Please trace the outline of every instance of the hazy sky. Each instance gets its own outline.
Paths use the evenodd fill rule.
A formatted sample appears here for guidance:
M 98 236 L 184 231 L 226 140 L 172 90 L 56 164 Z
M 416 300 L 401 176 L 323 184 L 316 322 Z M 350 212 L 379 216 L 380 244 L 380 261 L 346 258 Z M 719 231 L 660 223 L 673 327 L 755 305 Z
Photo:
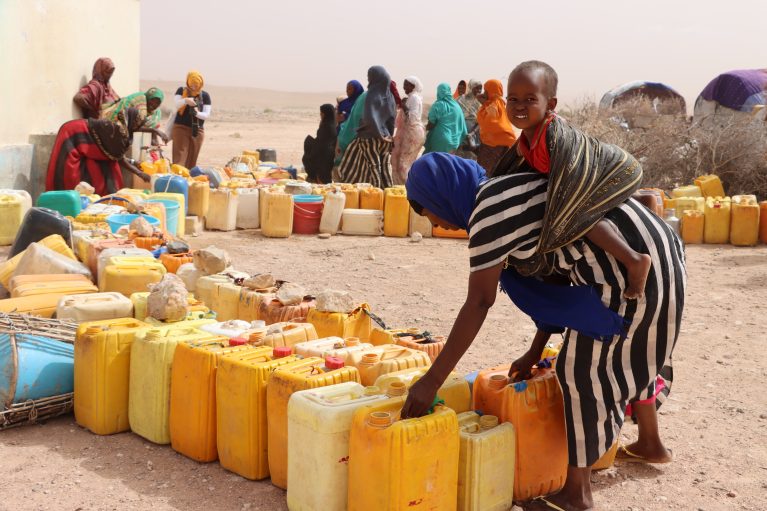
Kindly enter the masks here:
M 414 74 L 421 79 L 430 96 L 441 80 L 454 85 L 461 78 L 503 78 L 520 61 L 536 58 L 550 63 L 559 72 L 561 101 L 587 96 L 599 99 L 604 91 L 626 82 L 636 80 L 662 81 L 674 87 L 691 103 L 710 79 L 728 69 L 767 67 L 767 41 L 764 36 L 767 0 L 731 0 L 724 2 L 677 0 L 630 2 L 618 0 L 549 0 L 522 2 L 513 0 L 457 1 L 434 1 L 268 0 L 142 0 L 142 79 L 183 80 L 188 69 L 200 69 L 208 83 L 306 92 L 343 91 L 346 81 L 355 78 L 366 84 L 366 70 L 370 65 L 383 64 L 400 84 L 405 75 Z

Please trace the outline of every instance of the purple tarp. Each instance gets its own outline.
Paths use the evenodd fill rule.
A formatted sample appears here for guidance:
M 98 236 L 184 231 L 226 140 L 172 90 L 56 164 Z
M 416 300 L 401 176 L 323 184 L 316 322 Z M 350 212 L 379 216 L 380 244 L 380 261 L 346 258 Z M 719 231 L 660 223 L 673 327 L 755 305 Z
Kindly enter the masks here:
M 755 105 L 765 104 L 765 90 L 767 86 L 767 69 L 752 69 L 750 70 L 736 70 L 721 74 L 710 82 L 701 93 L 701 97 L 708 101 L 715 101 L 725 107 L 739 111 L 750 112 Z

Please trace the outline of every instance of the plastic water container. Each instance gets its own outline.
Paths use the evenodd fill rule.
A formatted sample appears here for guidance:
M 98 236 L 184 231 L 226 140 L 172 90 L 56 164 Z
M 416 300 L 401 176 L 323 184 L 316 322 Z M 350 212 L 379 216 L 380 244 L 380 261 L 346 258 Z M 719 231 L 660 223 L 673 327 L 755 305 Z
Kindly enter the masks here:
M 105 267 L 99 279 L 99 291 L 104 292 L 118 292 L 129 298 L 134 293 L 147 291 L 149 285 L 160 282 L 167 272 L 164 266 L 153 258 L 111 257 Z
M 115 245 L 113 246 L 101 247 L 100 252 L 96 252 L 90 261 L 95 261 L 94 269 L 95 268 L 94 276 L 98 282 L 103 278 L 104 269 L 107 265 L 111 258 L 119 256 L 128 257 L 134 257 L 143 260 L 151 260 L 148 258 L 153 258 L 152 253 L 147 250 L 129 246 L 130 245 L 121 246 Z
M 459 449 L 458 423 L 455 412 L 444 406 L 437 406 L 432 414 L 420 418 L 403 420 L 398 417 L 405 398 L 404 396 L 377 402 L 357 409 L 353 415 L 349 452 L 348 511 L 372 511 L 417 509 L 456 510 L 457 500 Z
M 417 328 L 401 329 L 390 329 L 384 330 L 377 327 L 370 332 L 369 341 L 374 345 L 395 344 L 398 337 L 420 335 L 423 331 Z
M 432 362 L 435 360 L 444 347 L 446 342 L 446 338 L 442 336 L 436 336 L 424 337 L 421 333 L 411 336 L 398 336 L 396 340 L 396 344 L 402 346 L 412 349 L 425 352 L 429 357 Z
M 196 461 L 205 462 L 215 461 L 218 456 L 216 445 L 217 433 L 216 406 L 216 374 L 218 365 L 222 356 L 230 353 L 251 351 L 255 348 L 247 346 L 228 347 L 228 338 L 215 338 L 198 342 L 178 344 L 174 353 L 171 371 L 170 406 L 169 422 L 171 445 L 174 450 Z
M 200 218 L 206 217 L 208 213 L 210 196 L 210 187 L 208 181 L 192 181 L 189 183 L 187 215 L 196 216 Z
M 268 430 L 268 461 L 272 484 L 283 489 L 288 489 L 288 430 L 288 403 L 293 393 L 298 391 L 317 388 L 347 382 L 359 382 L 359 373 L 354 367 L 344 367 L 326 372 L 322 370 L 325 363 L 323 359 L 310 357 L 283 365 L 275 370 L 270 377 L 267 388 Z
M 239 195 L 235 190 L 224 188 L 210 191 L 210 204 L 208 214 L 206 217 L 206 228 L 211 230 L 232 231 L 236 229 Z
M 243 477 L 253 480 L 263 479 L 269 476 L 267 449 L 267 383 L 272 372 L 278 368 L 297 360 L 294 356 L 274 357 L 272 348 L 265 347 L 251 351 L 234 353 L 221 358 L 216 377 L 216 389 L 217 447 L 221 466 Z
M 117 319 L 82 323 L 78 328 L 74 352 L 75 367 L 74 374 L 74 411 L 76 422 L 96 434 L 107 435 L 129 430 L 128 409 L 130 350 L 135 336 L 149 328 L 149 324 L 130 318 Z
M 227 321 L 211 323 L 200 327 L 200 329 L 214 335 L 225 337 L 230 339 L 240 337 L 248 330 L 263 326 L 263 324 L 259 325 L 253 325 L 251 322 L 235 319 Z
M 13 404 L 65 394 L 73 392 L 73 375 L 74 371 L 73 354 L 74 348 L 72 344 L 29 333 L 16 332 L 11 339 L 11 333 L 0 332 L 0 409 L 5 409 Z
M 341 230 L 344 235 L 356 235 L 379 236 L 384 235 L 384 212 L 379 210 L 374 210 L 348 209 L 343 210 L 341 225 Z
M 760 213 L 760 217 L 759 238 L 762 243 L 767 243 L 767 201 L 763 201 L 759 203 Z
M 704 242 L 708 244 L 723 244 L 728 243 L 730 235 L 731 209 L 731 200 L 728 196 L 724 198 L 720 197 L 708 197 L 706 200 L 705 209 Z
M 66 295 L 61 298 L 57 307 L 56 318 L 62 320 L 72 320 L 80 322 L 105 320 L 129 317 L 133 317 L 133 304 L 130 299 L 118 293 L 92 293 L 77 295 Z
M 302 195 L 310 195 L 312 192 L 312 185 L 304 181 L 289 180 L 285 185 L 285 192 L 295 196 Z
M 314 357 L 323 358 L 332 351 L 345 349 L 345 352 L 338 351 L 334 356 L 338 356 L 344 360 L 349 352 L 358 351 L 363 351 L 373 347 L 368 343 L 362 343 L 357 339 L 351 339 L 345 340 L 339 337 L 328 337 L 300 343 L 294 345 L 294 350 L 297 355 L 304 357 Z
M 0 218 L 4 219 L 0 224 L 0 246 L 11 245 L 13 242 L 22 224 L 25 214 L 31 207 L 31 198 L 27 192 L 22 190 L 0 190 Z
M 384 235 L 391 237 L 408 237 L 410 215 L 409 217 L 410 206 L 405 191 L 401 188 L 388 188 L 385 190 L 384 211 Z
M 320 195 L 294 195 L 293 234 L 318 234 L 323 208 L 323 197 Z
M 116 233 L 121 227 L 130 225 L 132 221 L 139 217 L 142 217 L 149 222 L 152 227 L 156 228 L 160 228 L 160 222 L 157 218 L 146 215 L 130 214 L 116 214 L 107 217 L 107 222 L 112 232 Z
M 53 234 L 42 239 L 38 243 L 74 261 L 78 261 L 72 250 L 60 235 Z M 0 284 L 7 288 L 12 277 L 16 269 L 26 253 L 26 249 L 14 255 L 7 260 L 0 263 Z
M 177 235 L 183 237 L 185 233 L 185 224 L 182 212 L 186 212 L 186 200 L 182 194 L 161 192 L 156 192 L 146 197 L 147 200 L 154 200 L 158 199 L 165 200 L 170 200 L 176 202 L 179 207 L 179 218 L 177 230 Z
M 511 509 L 514 497 L 513 490 L 516 438 L 514 426 L 509 423 L 499 424 L 499 418 L 488 414 L 481 417 L 472 410 L 457 415 L 460 432 L 460 445 L 458 483 L 458 511 L 489 510 L 502 510 Z
M 718 175 L 704 175 L 694 179 L 694 184 L 700 188 L 701 192 L 704 197 L 725 197 L 725 192 L 721 181 Z
M 264 345 L 274 347 L 288 347 L 293 348 L 296 344 L 318 339 L 317 333 L 313 325 L 309 323 L 302 323 L 286 322 L 270 325 L 266 330 L 265 335 L 261 334 L 256 334 L 262 339 L 254 341 Z
M 175 201 L 166 199 L 149 199 L 144 202 L 151 204 L 161 204 L 164 206 L 165 216 L 165 225 L 169 234 L 173 236 L 180 235 L 179 230 L 180 225 L 183 224 L 183 219 L 180 214 L 181 212 L 179 203 Z
M 672 190 L 671 195 L 672 198 L 687 197 L 703 197 L 700 186 L 693 185 L 689 185 L 685 186 L 678 187 Z
M 186 179 L 178 175 L 168 174 L 153 176 L 153 191 L 156 193 L 174 193 L 184 195 L 184 216 L 186 216 L 189 202 L 189 185 Z
M 340 226 L 341 220 L 345 205 L 346 195 L 339 190 L 334 189 L 324 194 L 324 206 L 319 227 L 319 232 L 333 235 L 337 234 Z
M 239 195 L 238 199 L 236 217 L 236 228 L 241 229 L 256 229 L 260 227 L 260 219 L 259 202 L 260 190 L 257 188 L 237 188 L 236 191 Z
M 358 185 L 359 191 L 359 209 L 367 209 L 384 210 L 384 190 L 370 185 L 365 185 L 362 184 Z
M 261 199 L 263 200 L 262 204 L 261 227 L 262 235 L 275 238 L 285 238 L 289 237 L 293 229 L 294 196 L 279 191 L 267 190 Z
M 736 195 L 732 197 L 731 210 L 730 244 L 737 246 L 751 246 L 756 245 L 759 240 L 759 225 L 760 209 L 755 195 Z
M 196 297 L 207 305 L 211 310 L 215 312 L 219 321 L 226 321 L 237 319 L 238 313 L 240 295 L 242 288 L 234 284 L 232 279 L 225 275 L 218 274 L 199 278 L 196 283 L 195 290 Z
M 445 401 L 445 405 L 458 413 L 464 412 L 471 409 L 471 393 L 470 386 L 467 380 L 455 372 L 451 372 L 448 377 L 437 392 L 437 396 Z M 424 375 L 428 372 L 428 367 L 415 367 L 380 375 L 376 380 L 374 386 L 380 389 L 382 392 L 387 393 L 394 382 L 403 384 L 407 390 Z
M 80 195 L 76 190 L 58 190 L 56 191 L 50 191 L 42 193 L 38 198 L 36 202 L 36 206 L 50 209 L 58 212 L 65 216 L 75 217 L 81 212 L 82 206 Z
M 89 278 L 81 274 L 25 274 L 14 276 L 11 280 L 8 290 L 13 298 L 55 293 L 64 295 L 70 291 L 74 294 L 91 293 L 95 291 L 93 284 Z
M 378 377 L 382 375 L 410 368 L 419 368 L 431 365 L 431 361 L 426 353 L 395 345 L 376 346 L 368 351 L 351 353 L 346 361 L 347 365 L 356 367 L 359 371 L 362 384 L 367 386 L 374 385 Z
M 272 288 L 261 290 L 257 290 L 242 288 L 238 308 L 238 318 L 247 321 L 261 320 L 260 312 L 262 304 L 271 302 L 275 296 L 276 288 Z
M 289 305 L 284 305 L 276 299 L 268 301 L 263 301 L 260 306 L 258 317 L 268 325 L 286 322 L 301 322 L 305 321 L 310 311 L 314 309 L 316 305 L 315 297 L 305 296 L 300 303 Z
M 427 217 L 419 215 L 411 208 L 410 209 L 409 218 L 408 235 L 412 236 L 414 232 L 419 232 L 424 237 L 432 237 L 432 232 L 433 226 L 431 222 Z
M 295 392 L 288 403 L 288 487 L 287 500 L 289 509 L 299 511 L 321 510 L 330 511 L 345 511 L 347 507 L 349 444 L 353 415 L 360 407 L 384 400 L 386 396 L 355 382 L 348 382 L 335 385 Z M 293 484 L 293 481 L 301 481 L 309 473 L 314 474 L 310 484 Z
M 681 236 L 684 242 L 688 244 L 698 244 L 703 243 L 704 235 L 704 221 L 705 217 L 703 212 L 696 210 L 688 210 L 684 212 L 681 221 Z
M 345 194 L 346 198 L 345 205 L 345 209 L 359 209 L 360 201 L 360 193 L 359 189 L 355 186 L 350 184 L 341 184 L 341 191 Z
M 68 246 L 72 248 L 72 229 L 70 221 L 58 212 L 46 208 L 36 207 L 32 207 L 27 212 L 18 231 L 9 254 L 9 258 L 16 255 L 27 248 L 31 243 L 39 241 L 47 237 L 55 234 L 61 236 Z

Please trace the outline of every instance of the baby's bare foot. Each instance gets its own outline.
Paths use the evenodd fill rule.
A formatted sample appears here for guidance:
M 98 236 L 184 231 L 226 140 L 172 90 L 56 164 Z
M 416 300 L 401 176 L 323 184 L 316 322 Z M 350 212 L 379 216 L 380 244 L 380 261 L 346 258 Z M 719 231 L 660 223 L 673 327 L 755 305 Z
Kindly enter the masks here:
M 639 254 L 636 262 L 627 267 L 628 273 L 628 286 L 624 293 L 625 299 L 640 299 L 643 295 L 652 261 L 650 256 L 646 254 Z

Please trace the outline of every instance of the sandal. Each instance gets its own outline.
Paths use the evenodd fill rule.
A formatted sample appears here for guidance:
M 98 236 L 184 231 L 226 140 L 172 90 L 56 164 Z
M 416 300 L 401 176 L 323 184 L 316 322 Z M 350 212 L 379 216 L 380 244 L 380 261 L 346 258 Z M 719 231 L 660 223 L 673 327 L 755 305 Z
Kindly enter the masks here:
M 568 511 L 563 508 L 551 502 L 544 497 L 538 497 L 532 500 L 533 503 L 540 503 L 546 506 L 547 509 L 550 509 L 556 511 Z
M 671 449 L 667 449 L 671 457 L 671 459 L 663 461 L 654 461 L 629 451 L 625 444 L 621 444 L 616 454 L 615 460 L 620 462 L 633 463 L 660 464 L 665 464 L 673 462 L 673 452 Z

